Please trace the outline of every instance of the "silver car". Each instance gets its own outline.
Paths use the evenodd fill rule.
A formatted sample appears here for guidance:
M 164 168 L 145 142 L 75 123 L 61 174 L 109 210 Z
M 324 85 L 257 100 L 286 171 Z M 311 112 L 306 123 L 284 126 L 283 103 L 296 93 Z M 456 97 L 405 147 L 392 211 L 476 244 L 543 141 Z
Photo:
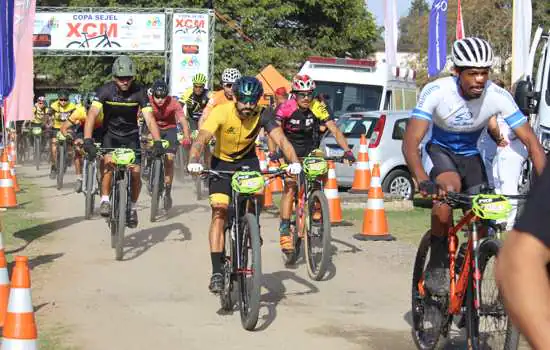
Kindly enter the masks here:
M 414 184 L 401 150 L 406 125 L 410 115 L 410 111 L 377 111 L 375 112 L 360 112 L 343 114 L 337 121 L 338 126 L 348 141 L 349 146 L 357 159 L 360 142 L 360 135 L 364 133 L 369 141 L 369 157 L 371 170 L 375 162 L 380 163 L 380 168 L 383 192 L 412 200 L 414 193 Z M 336 173 L 339 186 L 344 187 L 352 187 L 355 167 L 336 163 Z M 327 133 L 321 140 L 321 149 L 330 157 L 337 157 L 343 155 L 343 150 L 339 147 L 331 134 Z

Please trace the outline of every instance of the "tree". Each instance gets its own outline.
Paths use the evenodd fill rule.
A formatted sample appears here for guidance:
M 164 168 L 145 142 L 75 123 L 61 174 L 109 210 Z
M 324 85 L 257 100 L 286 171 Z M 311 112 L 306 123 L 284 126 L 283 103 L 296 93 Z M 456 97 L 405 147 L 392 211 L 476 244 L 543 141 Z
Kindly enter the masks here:
M 216 25 L 214 78 L 219 77 L 225 67 L 237 67 L 245 74 L 256 75 L 265 65 L 272 64 L 288 77 L 293 75 L 307 56 L 312 54 L 341 56 L 349 55 L 360 58 L 365 57 L 373 51 L 374 44 L 380 35 L 372 14 L 365 9 L 363 0 L 296 0 L 291 2 L 283 0 L 228 0 L 214 3 L 219 14 L 230 19 L 239 32 L 218 19 Z M 106 80 L 113 58 L 100 57 L 96 58 L 61 58 L 37 57 L 35 71 L 51 74 L 56 81 L 69 79 L 80 82 L 81 89 L 88 89 L 92 85 Z M 63 5 L 67 6 L 130 7 L 193 7 L 203 8 L 205 0 L 193 0 L 181 1 L 169 0 L 161 2 L 149 0 L 38 0 L 38 6 Z M 140 72 L 148 72 L 140 79 L 148 84 L 156 77 L 161 76 L 163 67 L 161 60 L 155 59 L 136 58 Z M 243 33 L 252 40 L 245 40 L 240 33 Z M 66 76 L 71 72 L 75 72 L 75 76 Z M 90 78 L 82 79 L 83 73 Z

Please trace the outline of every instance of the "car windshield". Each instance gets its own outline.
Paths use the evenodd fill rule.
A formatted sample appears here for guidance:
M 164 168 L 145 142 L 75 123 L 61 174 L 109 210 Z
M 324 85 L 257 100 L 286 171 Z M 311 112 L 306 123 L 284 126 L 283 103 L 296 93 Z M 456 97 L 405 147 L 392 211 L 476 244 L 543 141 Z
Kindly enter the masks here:
M 379 119 L 375 117 L 367 117 L 360 115 L 352 115 L 348 116 L 341 117 L 337 122 L 338 127 L 346 137 L 360 137 L 361 134 L 366 134 L 367 139 L 370 138 L 377 120 Z
M 325 95 L 328 99 L 329 106 L 336 118 L 340 117 L 342 114 L 352 112 L 377 111 L 379 108 L 383 90 L 382 86 L 350 84 L 320 81 L 316 81 L 316 93 Z

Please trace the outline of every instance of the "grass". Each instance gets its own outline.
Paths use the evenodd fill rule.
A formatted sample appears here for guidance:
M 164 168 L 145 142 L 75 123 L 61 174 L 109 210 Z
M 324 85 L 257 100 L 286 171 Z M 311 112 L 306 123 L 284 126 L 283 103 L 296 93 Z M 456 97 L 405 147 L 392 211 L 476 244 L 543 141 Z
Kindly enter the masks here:
M 18 181 L 21 190 L 17 195 L 18 208 L 10 208 L 0 214 L 5 249 L 8 262 L 12 262 L 14 256 L 20 254 L 25 255 L 24 249 L 34 240 L 44 236 L 46 231 L 43 228 L 48 224 L 43 220 L 38 218 L 31 213 L 42 211 L 43 207 L 40 190 L 38 186 L 19 176 Z M 41 350 L 64 350 L 75 349 L 63 346 L 62 341 L 70 331 L 66 328 L 58 325 L 48 325 L 44 317 L 38 314 L 36 315 L 38 326 L 38 345 Z

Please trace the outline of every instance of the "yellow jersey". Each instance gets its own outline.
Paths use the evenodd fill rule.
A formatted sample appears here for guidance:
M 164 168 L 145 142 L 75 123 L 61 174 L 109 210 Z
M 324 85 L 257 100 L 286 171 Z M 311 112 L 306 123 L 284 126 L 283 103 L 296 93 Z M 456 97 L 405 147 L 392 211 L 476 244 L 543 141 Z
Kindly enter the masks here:
M 38 106 L 34 106 L 32 111 L 33 115 L 33 120 L 32 118 L 31 123 L 36 124 L 44 124 L 46 121 L 47 117 L 51 114 L 51 110 L 47 107 L 41 108 L 43 109 L 36 107 Z
M 215 157 L 227 162 L 234 162 L 245 157 L 250 156 L 255 157 L 255 142 L 261 128 L 263 127 L 265 131 L 269 133 L 275 128 L 279 127 L 272 113 L 266 111 L 260 115 L 259 110 L 254 116 L 242 119 L 239 116 L 235 103 L 228 103 L 217 106 L 213 109 L 209 116 L 200 128 L 212 134 L 216 137 L 216 142 L 213 153 Z
M 71 102 L 67 103 L 63 108 L 58 101 L 54 101 L 50 107 L 53 113 L 53 128 L 59 129 L 64 121 L 68 120 L 69 117 L 76 108 L 75 104 Z
M 86 108 L 82 106 L 78 106 L 73 112 L 68 119 L 69 122 L 74 125 L 79 125 L 83 127 L 85 123 L 87 116 L 87 112 Z M 94 130 L 95 129 L 97 129 L 101 127 L 103 122 L 104 115 L 102 110 L 101 109 L 98 115 L 95 120 Z

